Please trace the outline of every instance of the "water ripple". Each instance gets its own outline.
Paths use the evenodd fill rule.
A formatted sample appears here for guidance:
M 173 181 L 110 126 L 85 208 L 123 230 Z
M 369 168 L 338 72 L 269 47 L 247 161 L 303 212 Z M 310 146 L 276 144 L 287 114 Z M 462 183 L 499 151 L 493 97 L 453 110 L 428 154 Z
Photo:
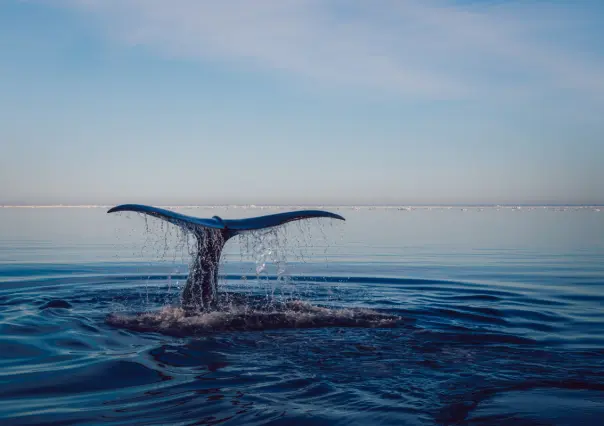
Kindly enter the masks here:
M 31 279 L 7 275 L 0 289 L 0 330 L 4 350 L 0 354 L 0 416 L 15 424 L 97 424 L 104 421 L 119 424 L 414 424 L 531 424 L 531 417 L 548 424 L 547 410 L 537 410 L 522 402 L 525 397 L 549 407 L 558 405 L 583 412 L 582 425 L 602 415 L 604 318 L 597 308 L 604 296 L 571 295 L 558 287 L 539 292 L 528 286 L 428 279 L 360 276 L 294 276 L 283 282 L 272 276 L 225 275 L 228 292 L 244 292 L 247 300 L 265 300 L 269 288 L 276 298 L 268 310 L 234 308 L 216 313 L 191 316 L 176 308 L 178 289 L 173 282 L 185 275 L 120 273 L 94 275 L 82 267 L 69 277 L 42 276 Z M 298 291 L 290 296 L 281 288 L 294 285 Z M 302 294 L 306 302 L 294 301 Z

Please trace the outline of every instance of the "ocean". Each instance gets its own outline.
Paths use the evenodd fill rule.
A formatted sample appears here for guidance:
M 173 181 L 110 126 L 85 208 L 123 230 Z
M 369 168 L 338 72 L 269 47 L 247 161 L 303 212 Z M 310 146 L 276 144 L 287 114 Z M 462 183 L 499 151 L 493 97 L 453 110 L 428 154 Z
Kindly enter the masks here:
M 227 243 L 221 264 L 220 292 L 263 304 L 263 314 L 239 307 L 191 317 L 182 314 L 178 307 L 190 260 L 191 238 L 172 225 L 134 213 L 106 214 L 106 208 L 0 208 L 0 425 L 76 424 L 238 425 L 604 425 L 604 207 L 344 207 L 325 207 L 347 218 L 345 222 L 319 218 L 235 238 Z M 238 218 L 291 210 L 287 207 L 180 207 L 179 212 L 200 217 Z

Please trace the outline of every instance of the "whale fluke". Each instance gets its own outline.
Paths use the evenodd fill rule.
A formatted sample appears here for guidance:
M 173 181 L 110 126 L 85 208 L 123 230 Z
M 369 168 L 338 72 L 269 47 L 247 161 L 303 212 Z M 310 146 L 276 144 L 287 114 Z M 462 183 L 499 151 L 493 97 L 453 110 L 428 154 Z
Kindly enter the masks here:
M 341 215 L 321 210 L 302 210 L 268 215 L 250 218 L 226 220 L 216 216 L 212 218 L 198 218 L 151 206 L 136 204 L 122 204 L 109 209 L 107 213 L 128 211 L 141 213 L 165 220 L 184 229 L 193 233 L 197 239 L 197 253 L 193 260 L 182 297 L 183 308 L 190 310 L 209 310 L 215 307 L 218 291 L 218 270 L 221 253 L 225 243 L 231 238 L 243 232 L 269 228 L 279 226 L 292 221 L 314 218 L 329 218 L 345 220 Z
M 168 210 L 151 206 L 136 204 L 124 204 L 113 207 L 107 211 L 110 213 L 128 211 L 142 213 L 147 215 L 165 220 L 175 225 L 187 228 L 196 227 L 204 227 L 214 229 L 223 229 L 226 227 L 222 223 L 214 218 L 208 219 L 198 218 L 181 214 Z

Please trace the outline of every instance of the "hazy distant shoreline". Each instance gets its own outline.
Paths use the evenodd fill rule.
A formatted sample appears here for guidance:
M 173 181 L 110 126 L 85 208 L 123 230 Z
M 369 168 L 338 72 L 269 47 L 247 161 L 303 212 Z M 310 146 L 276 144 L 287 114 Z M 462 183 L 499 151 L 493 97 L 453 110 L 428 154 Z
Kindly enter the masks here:
M 199 208 L 211 208 L 254 209 L 269 209 L 298 208 L 302 209 L 323 208 L 358 209 L 399 209 L 403 210 L 422 209 L 442 209 L 457 208 L 480 209 L 493 209 L 500 208 L 504 209 L 569 208 L 574 208 L 578 209 L 587 208 L 597 208 L 604 207 L 604 204 L 412 204 L 390 205 L 377 205 L 361 204 L 357 205 L 301 204 L 294 205 L 284 204 L 280 205 L 244 204 L 236 204 L 230 205 L 217 204 L 213 205 L 157 205 L 157 207 L 168 209 Z M 59 204 L 55 205 L 0 205 L 0 208 L 27 209 L 74 208 L 110 208 L 115 205 L 68 205 Z

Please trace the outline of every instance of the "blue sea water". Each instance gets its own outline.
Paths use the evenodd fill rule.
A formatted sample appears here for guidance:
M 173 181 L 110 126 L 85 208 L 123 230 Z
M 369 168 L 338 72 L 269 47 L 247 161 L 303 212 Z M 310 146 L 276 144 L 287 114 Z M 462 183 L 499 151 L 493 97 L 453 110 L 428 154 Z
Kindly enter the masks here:
M 223 255 L 221 290 L 268 300 L 303 301 L 308 310 L 293 312 L 294 324 L 260 323 L 248 331 L 226 327 L 235 312 L 180 319 L 175 307 L 187 273 L 188 241 L 173 226 L 135 214 L 106 215 L 104 208 L 0 209 L 0 425 L 109 424 L 340 425 L 604 425 L 604 208 L 436 208 L 398 209 L 334 207 L 347 221 L 316 220 L 230 241 Z M 179 211 L 196 216 L 233 218 L 272 213 L 280 209 L 190 208 Z M 398 318 L 392 323 L 357 321 L 367 313 Z M 131 319 L 142 313 L 155 321 L 138 328 Z

